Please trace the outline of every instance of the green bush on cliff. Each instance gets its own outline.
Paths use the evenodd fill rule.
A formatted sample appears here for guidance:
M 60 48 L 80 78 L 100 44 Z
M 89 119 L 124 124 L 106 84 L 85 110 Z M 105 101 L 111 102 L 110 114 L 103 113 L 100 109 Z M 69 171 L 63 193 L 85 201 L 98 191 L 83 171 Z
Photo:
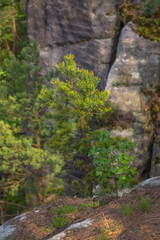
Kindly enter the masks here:
M 149 16 L 153 14 L 157 14 L 156 13 L 160 7 L 160 0 L 147 0 L 145 1 L 145 5 L 144 12 L 145 16 Z
M 102 130 L 98 133 L 97 137 L 94 142 L 91 150 L 89 154 L 89 156 L 93 155 L 94 163 L 96 166 L 96 175 L 101 177 L 105 177 L 109 178 L 114 179 L 115 183 L 116 196 L 117 195 L 118 197 L 118 186 L 121 185 L 125 186 L 130 184 L 131 181 L 133 176 L 135 176 L 137 172 L 135 167 L 131 167 L 130 164 L 134 159 L 134 157 L 129 155 L 129 153 L 134 145 L 133 143 L 126 139 L 122 139 L 119 137 L 113 138 L 111 137 L 109 132 L 104 130 Z

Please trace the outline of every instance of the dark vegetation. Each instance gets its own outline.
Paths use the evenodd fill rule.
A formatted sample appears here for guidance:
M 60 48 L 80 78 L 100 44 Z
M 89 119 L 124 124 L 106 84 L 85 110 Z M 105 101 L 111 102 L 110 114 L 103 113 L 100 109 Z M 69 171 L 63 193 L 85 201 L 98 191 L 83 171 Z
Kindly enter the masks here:
M 28 45 L 25 16 L 26 0 L 1 0 L 0 5 L 0 108 L 0 199 L 1 223 L 25 209 L 30 208 L 42 203 L 51 197 L 53 193 L 57 195 L 69 194 L 80 196 L 92 196 L 92 191 L 94 186 L 99 183 L 104 187 L 105 191 L 111 191 L 127 184 L 133 184 L 131 176 L 135 175 L 135 170 L 130 171 L 128 163 L 134 159 L 125 152 L 131 149 L 132 143 L 127 140 L 107 138 L 102 139 L 102 131 L 96 130 L 102 126 L 106 129 L 104 118 L 113 112 L 109 102 L 108 101 L 109 95 L 108 91 L 100 92 L 97 87 L 100 80 L 87 70 L 78 68 L 74 60 L 74 56 L 68 55 L 64 57 L 64 62 L 60 63 L 56 68 L 56 72 L 51 71 L 42 77 L 39 61 L 39 52 L 36 42 Z M 154 12 L 143 12 L 144 19 L 154 19 L 153 24 L 158 27 L 159 21 L 156 25 L 158 7 L 157 4 Z M 126 5 L 121 8 L 121 12 L 126 13 L 130 8 Z M 55 213 L 57 225 L 61 214 Z M 67 224 L 65 217 L 61 223 Z M 99 158 L 95 153 L 100 152 Z M 114 183 L 110 178 L 115 179 Z M 105 152 L 106 146 L 108 152 Z M 114 156 L 111 152 L 115 152 Z
M 145 38 L 158 41 L 160 44 L 160 0 L 147 0 L 142 4 L 132 4 L 126 3 L 121 6 L 119 10 L 124 19 L 125 23 L 132 21 L 136 26 L 136 27 L 135 31 L 141 36 L 145 37 Z

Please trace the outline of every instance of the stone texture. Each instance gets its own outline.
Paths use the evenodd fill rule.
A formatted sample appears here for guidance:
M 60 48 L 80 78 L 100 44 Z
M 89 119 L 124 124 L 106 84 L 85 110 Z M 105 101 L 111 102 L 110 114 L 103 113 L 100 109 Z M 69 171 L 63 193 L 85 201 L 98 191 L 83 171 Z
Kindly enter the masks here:
M 9 236 L 13 234 L 13 233 L 16 229 L 16 226 L 15 225 L 11 225 L 10 222 L 11 221 L 8 221 L 6 222 L 2 225 L 0 227 L 0 240 L 6 240 Z
M 75 229 L 73 230 L 87 228 L 92 225 L 93 221 L 94 220 L 88 219 L 85 220 L 81 222 L 77 223 L 71 225 L 62 232 L 53 237 L 48 239 L 49 240 L 57 240 L 64 239 L 65 235 L 66 237 L 66 232 L 70 230 L 71 230 Z
M 63 60 L 63 56 L 69 53 L 73 53 L 78 66 L 93 70 L 101 79 L 101 89 L 104 89 L 107 81 L 106 88 L 111 91 L 111 100 L 118 105 L 118 114 L 116 117 L 117 123 L 113 134 L 124 136 L 128 135 L 135 143 L 134 153 L 135 157 L 135 163 L 140 173 L 148 171 L 151 165 L 151 176 L 159 174 L 160 165 L 155 158 L 155 149 L 159 148 L 154 143 L 156 140 L 155 133 L 157 128 L 155 119 L 153 119 L 153 111 L 149 105 L 149 103 L 153 96 L 157 85 L 160 84 L 160 44 L 156 42 L 145 39 L 137 34 L 132 29 L 136 27 L 132 23 L 128 23 L 122 30 L 121 19 L 118 13 L 118 6 L 125 1 L 119 0 L 65 0 L 28 0 L 27 15 L 27 24 L 29 40 L 31 43 L 34 39 L 39 43 L 40 49 L 41 62 L 44 71 L 52 69 L 58 63 Z M 144 0 L 130 0 L 129 2 L 139 4 Z M 160 129 L 159 123 L 158 129 Z
M 31 42 L 35 40 L 39 43 L 40 47 L 41 62 L 44 70 L 49 70 L 62 60 L 64 55 L 68 53 L 73 53 L 79 66 L 92 70 L 102 79 L 101 87 L 104 88 L 110 67 L 114 59 L 116 49 L 121 26 L 121 19 L 118 13 L 118 7 L 122 1 L 118 0 L 115 1 L 111 0 L 103 1 L 105 0 L 65 0 L 67 1 L 59 0 L 29 0 L 27 10 L 27 21 L 29 41 Z
M 160 186 L 160 177 L 152 177 L 154 178 L 150 178 L 142 182 L 135 187 L 131 192 L 135 190 L 141 190 L 139 189 L 149 188 L 156 187 Z
M 156 139 L 153 145 L 152 154 L 151 166 L 150 177 L 159 176 L 160 176 L 160 138 L 156 138 Z
M 123 29 L 121 33 L 117 50 L 117 55 L 114 63 L 109 73 L 106 89 L 111 91 L 111 101 L 117 104 L 118 110 L 122 116 L 130 113 L 133 116 L 131 129 L 116 129 L 111 133 L 114 135 L 119 135 L 130 138 L 135 143 L 134 154 L 135 158 L 134 165 L 137 166 L 141 175 L 149 166 L 149 164 L 152 158 L 152 176 L 159 174 L 155 168 L 156 161 L 154 156 L 153 158 L 151 154 L 156 151 L 157 155 L 157 145 L 155 146 L 153 142 L 154 131 L 155 129 L 154 122 L 152 118 L 152 112 L 149 106 L 149 102 L 154 94 L 156 88 L 160 83 L 160 45 L 156 42 L 145 39 L 136 34 L 133 30 L 135 27 L 132 23 L 128 23 Z M 152 149 L 153 144 L 154 145 L 153 152 Z M 157 164 L 157 169 L 160 167 Z

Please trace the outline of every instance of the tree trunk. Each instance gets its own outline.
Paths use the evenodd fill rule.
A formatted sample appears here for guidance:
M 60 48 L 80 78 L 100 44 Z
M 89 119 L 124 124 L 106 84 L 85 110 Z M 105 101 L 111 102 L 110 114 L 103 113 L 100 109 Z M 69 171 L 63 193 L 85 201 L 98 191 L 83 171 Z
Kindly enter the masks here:
M 115 178 L 114 177 L 115 183 L 115 188 L 116 196 L 118 199 L 118 182 L 117 184 L 118 180 Z
M 3 205 L 4 204 L 0 205 L 0 215 L 1 225 L 5 222 L 4 213 Z
M 13 16 L 12 20 L 13 26 L 13 45 L 12 50 L 13 54 L 15 54 L 16 42 L 16 33 L 17 35 L 16 30 L 16 24 L 14 16 Z
M 87 155 L 85 158 L 85 164 L 86 176 L 89 172 L 89 158 Z M 82 117 L 81 121 L 81 125 L 82 137 L 83 138 L 85 139 L 86 137 L 85 132 L 84 121 Z
M 39 177 L 38 181 L 39 189 L 38 195 L 38 199 L 40 203 L 43 203 L 43 195 L 42 197 L 43 187 L 42 189 L 43 185 L 43 173 L 42 166 L 39 170 L 39 174 L 38 179 Z M 37 147 L 39 151 L 41 149 L 40 138 L 39 122 L 39 111 L 36 112 L 37 127 L 36 131 Z
M 43 188 L 43 172 L 42 165 L 40 169 L 39 168 L 38 184 L 39 186 L 38 199 L 41 204 L 43 203 L 43 194 L 42 196 Z M 36 112 L 36 123 L 37 121 L 36 133 L 37 147 L 39 151 L 41 148 L 40 133 L 39 122 L 40 118 L 39 113 L 39 110 L 40 112 L 39 107 Z M 36 94 L 38 97 L 38 81 L 36 73 L 35 75 L 35 86 Z
M 89 158 L 87 154 L 85 157 L 85 164 L 86 178 L 88 179 L 89 171 Z M 92 179 L 90 179 L 88 180 L 87 181 L 87 186 L 89 191 L 92 197 L 93 192 L 93 188 Z M 81 122 L 81 124 L 82 138 L 86 139 L 84 138 L 86 138 L 85 131 L 84 123 L 84 119 L 82 117 Z

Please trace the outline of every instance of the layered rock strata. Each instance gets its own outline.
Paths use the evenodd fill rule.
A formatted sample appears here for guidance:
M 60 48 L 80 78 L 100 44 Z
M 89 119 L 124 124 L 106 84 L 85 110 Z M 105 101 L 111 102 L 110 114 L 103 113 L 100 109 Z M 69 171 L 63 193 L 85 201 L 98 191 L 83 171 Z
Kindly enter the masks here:
M 151 176 L 160 175 L 160 171 L 158 170 L 159 164 L 157 155 L 160 154 L 160 150 L 157 139 L 160 137 L 160 126 L 158 122 L 158 112 L 160 112 L 160 99 L 158 96 L 157 90 L 160 83 L 160 44 L 156 42 L 145 39 L 136 34 L 134 30 L 136 28 L 132 23 L 128 23 L 122 30 L 118 46 L 116 59 L 109 73 L 106 89 L 111 91 L 111 101 L 117 104 L 118 110 L 121 114 L 120 120 L 123 119 L 123 122 L 127 122 L 125 116 L 130 115 L 130 128 L 124 124 L 117 122 L 117 127 L 112 132 L 113 135 L 120 135 L 132 139 L 135 143 L 134 153 L 135 157 L 134 165 L 138 167 L 140 173 L 143 173 L 150 165 L 150 161 L 152 158 L 152 167 Z M 154 111 L 154 106 L 157 105 L 155 112 Z M 155 96 L 157 93 L 157 101 Z
M 50 70 L 58 63 L 63 60 L 63 56 L 69 53 L 75 54 L 75 59 L 78 65 L 93 71 L 102 79 L 101 88 L 104 88 L 110 67 L 114 59 L 116 49 L 121 26 L 121 19 L 118 12 L 118 8 L 122 0 L 115 0 L 117 1 L 109 0 L 106 1 L 102 0 L 58 0 L 29 0 L 27 10 L 27 21 L 29 41 L 31 42 L 35 40 L 39 43 L 40 47 L 41 62 L 44 70 Z
M 111 90 L 111 101 L 115 103 L 118 108 L 115 125 L 111 135 L 120 135 L 130 138 L 135 142 L 135 146 L 134 150 L 135 160 L 134 164 L 138 167 L 140 174 L 150 171 L 150 177 L 160 175 L 160 92 L 159 88 L 160 82 L 160 44 L 156 42 L 145 39 L 137 35 L 134 30 L 135 26 L 131 23 L 125 25 L 122 31 L 122 21 L 118 11 L 119 5 L 125 1 L 119 0 L 65 0 L 28 0 L 27 15 L 27 21 L 29 41 L 35 40 L 39 43 L 40 49 L 41 62 L 44 71 L 53 69 L 55 65 L 59 63 L 67 53 L 71 53 L 75 55 L 75 59 L 79 67 L 83 67 L 93 71 L 97 75 L 101 78 L 101 89 L 104 89 L 107 82 L 106 89 Z M 138 4 L 143 0 L 131 0 L 130 2 Z

